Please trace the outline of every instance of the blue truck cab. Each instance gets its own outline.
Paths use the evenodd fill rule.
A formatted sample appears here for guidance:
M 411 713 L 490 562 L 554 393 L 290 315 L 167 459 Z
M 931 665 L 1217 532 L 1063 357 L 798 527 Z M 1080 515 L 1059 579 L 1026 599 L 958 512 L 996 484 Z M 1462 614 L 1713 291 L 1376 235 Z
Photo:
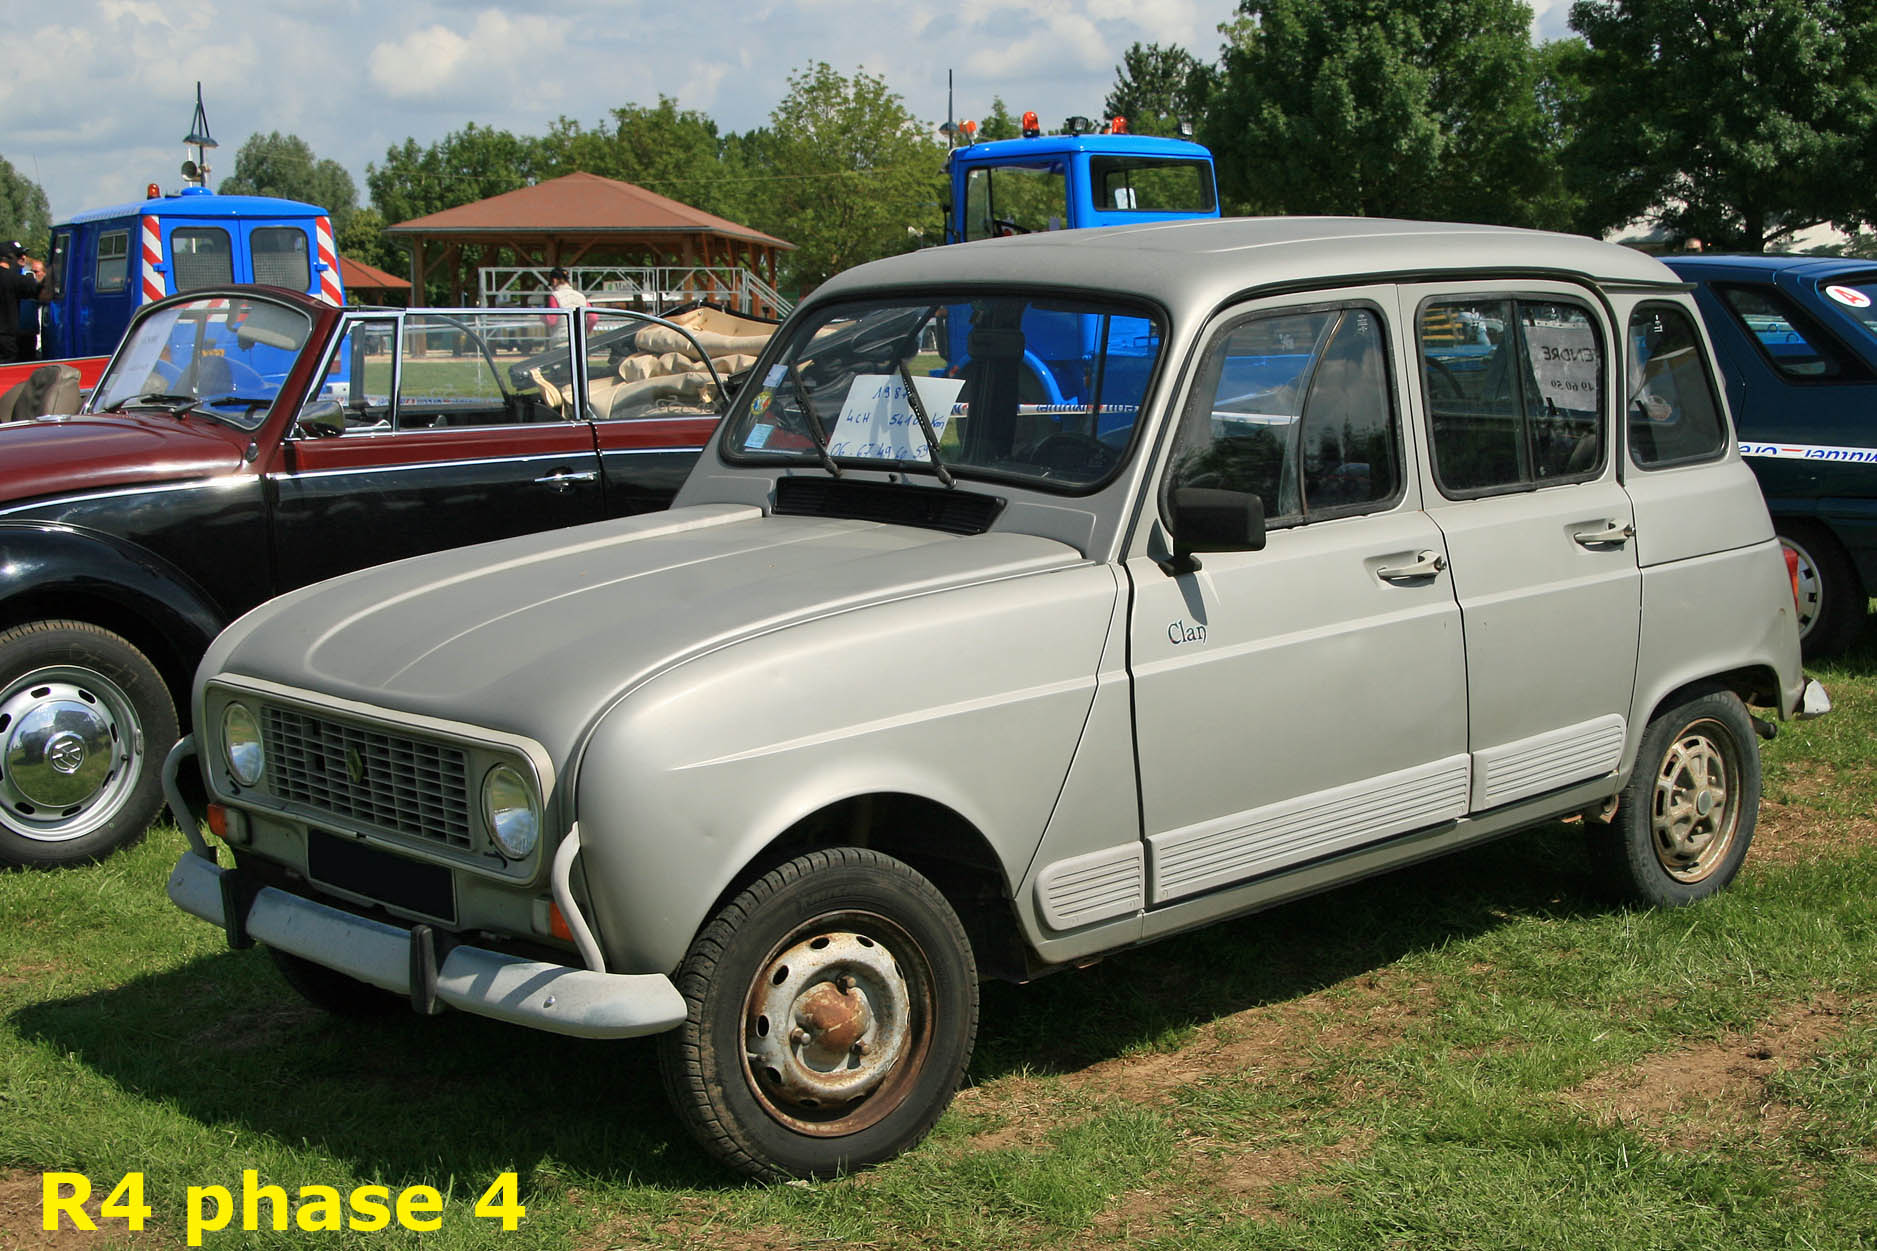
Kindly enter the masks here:
M 340 305 L 344 297 L 332 228 L 325 208 L 273 197 L 217 194 L 193 185 L 176 193 L 82 213 L 53 228 L 48 256 L 48 291 L 42 298 L 42 356 L 49 358 L 91 357 L 110 353 L 117 347 L 136 307 L 190 289 L 234 283 L 263 283 L 290 288 Z
M 1207 147 L 1183 140 L 1122 133 L 1037 135 L 952 148 L 948 158 L 947 244 L 1048 231 L 1220 216 L 1213 160 Z M 1021 402 L 1041 413 L 1060 406 L 1102 405 L 1094 389 L 1104 383 L 1117 392 L 1145 380 L 1116 377 L 1136 360 L 1143 375 L 1154 354 L 1150 319 L 1099 318 L 1081 314 L 1066 305 L 1059 313 L 1033 307 L 1021 328 L 1025 363 Z M 958 308 L 946 318 L 945 367 L 937 372 L 958 376 L 969 366 L 974 322 L 969 309 Z M 1105 359 L 1106 378 L 1092 378 L 1085 362 Z M 980 347 L 991 339 L 980 334 Z

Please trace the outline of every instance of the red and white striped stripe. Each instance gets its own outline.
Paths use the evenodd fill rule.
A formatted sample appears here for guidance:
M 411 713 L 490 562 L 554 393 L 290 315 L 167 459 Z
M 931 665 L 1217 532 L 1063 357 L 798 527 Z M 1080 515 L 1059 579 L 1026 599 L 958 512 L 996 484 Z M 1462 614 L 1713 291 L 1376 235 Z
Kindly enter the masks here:
M 141 303 L 147 303 L 161 299 L 168 293 L 160 267 L 162 263 L 160 221 L 156 216 L 144 216 L 142 220 L 141 241 Z
M 316 232 L 317 258 L 320 264 L 318 294 L 321 299 L 335 306 L 343 304 L 343 294 L 337 254 L 329 218 L 323 215 L 316 218 Z

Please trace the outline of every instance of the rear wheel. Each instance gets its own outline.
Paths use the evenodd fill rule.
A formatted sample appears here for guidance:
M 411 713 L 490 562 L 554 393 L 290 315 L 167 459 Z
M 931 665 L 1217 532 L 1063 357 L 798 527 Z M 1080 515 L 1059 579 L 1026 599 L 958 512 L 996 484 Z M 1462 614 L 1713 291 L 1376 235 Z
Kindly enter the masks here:
M 171 695 L 151 662 L 123 637 L 84 622 L 42 620 L 0 632 L 0 861 L 47 867 L 91 861 L 138 840 L 163 806 L 159 763 L 180 732 Z
M 1605 865 L 1614 888 L 1630 899 L 1650 905 L 1675 906 L 1716 894 L 1735 876 L 1748 850 L 1755 827 L 1761 787 L 1760 764 L 1751 719 L 1739 697 L 1730 691 L 1712 691 L 1689 699 L 1659 713 L 1645 728 L 1633 774 L 1620 796 L 1614 819 L 1599 833 Z
M 1797 612 L 1802 649 L 1807 660 L 1831 657 L 1847 649 L 1862 631 L 1867 614 L 1867 596 L 1853 565 L 1837 540 L 1822 527 L 1808 522 L 1783 519 L 1775 522 L 1781 544 L 1797 557 Z
M 902 862 L 870 850 L 838 847 L 797 857 L 754 882 L 704 927 L 683 964 L 677 983 L 690 1009 L 686 1022 L 661 1037 L 661 1065 L 675 1110 L 706 1149 L 738 1171 L 769 1179 L 828 1176 L 891 1158 L 920 1142 L 949 1104 L 973 1048 L 979 992 L 970 944 L 952 908 L 932 884 Z

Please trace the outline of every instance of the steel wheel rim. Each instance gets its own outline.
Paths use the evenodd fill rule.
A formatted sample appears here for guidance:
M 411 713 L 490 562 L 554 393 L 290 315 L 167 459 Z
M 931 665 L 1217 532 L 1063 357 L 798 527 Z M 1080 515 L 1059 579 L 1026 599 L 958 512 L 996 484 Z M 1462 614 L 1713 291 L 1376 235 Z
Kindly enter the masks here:
M 771 949 L 753 976 L 741 1017 L 743 1066 L 749 1089 L 768 1116 L 796 1131 L 819 1137 L 845 1136 L 875 1125 L 905 1102 L 931 1048 L 934 980 L 924 952 L 902 927 L 877 913 L 844 912 L 824 915 L 795 928 Z
M 1739 785 L 1742 774 L 1735 737 L 1720 722 L 1705 718 L 1684 728 L 1665 752 L 1656 772 L 1652 801 L 1651 828 L 1653 847 L 1664 870 L 1676 881 L 1691 885 L 1706 879 L 1728 857 L 1739 827 Z
M 144 736 L 132 701 L 120 686 L 93 670 L 72 666 L 50 666 L 26 673 L 0 691 L 0 828 L 25 838 L 46 843 L 68 842 L 98 831 L 122 810 L 136 786 L 145 752 Z
M 1804 546 L 1782 535 L 1779 542 L 1796 556 L 1796 587 L 1795 604 L 1796 620 L 1801 641 L 1808 637 L 1821 617 L 1825 603 L 1825 588 L 1817 563 Z

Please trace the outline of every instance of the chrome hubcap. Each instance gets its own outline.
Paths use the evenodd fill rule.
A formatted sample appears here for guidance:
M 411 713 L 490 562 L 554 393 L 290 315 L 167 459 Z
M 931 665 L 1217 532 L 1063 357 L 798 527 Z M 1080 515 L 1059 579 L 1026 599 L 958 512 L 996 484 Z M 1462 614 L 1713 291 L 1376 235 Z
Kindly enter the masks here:
M 1807 637 L 1820 617 L 1824 594 L 1824 589 L 1817 564 L 1806 549 L 1782 537 L 1780 543 L 1797 556 L 1796 575 L 1796 619 L 1801 639 Z
M 109 820 L 122 805 L 136 779 L 144 746 L 129 699 L 115 684 L 95 673 L 62 667 L 29 672 L 0 694 L 0 824 L 13 833 L 44 841 L 64 841 L 88 834 Z
M 1734 792 L 1735 768 L 1725 741 L 1703 723 L 1688 728 L 1665 754 L 1654 784 L 1652 826 L 1658 859 L 1670 875 L 1683 882 L 1701 881 L 1726 855 L 1737 828 L 1737 805 Z

